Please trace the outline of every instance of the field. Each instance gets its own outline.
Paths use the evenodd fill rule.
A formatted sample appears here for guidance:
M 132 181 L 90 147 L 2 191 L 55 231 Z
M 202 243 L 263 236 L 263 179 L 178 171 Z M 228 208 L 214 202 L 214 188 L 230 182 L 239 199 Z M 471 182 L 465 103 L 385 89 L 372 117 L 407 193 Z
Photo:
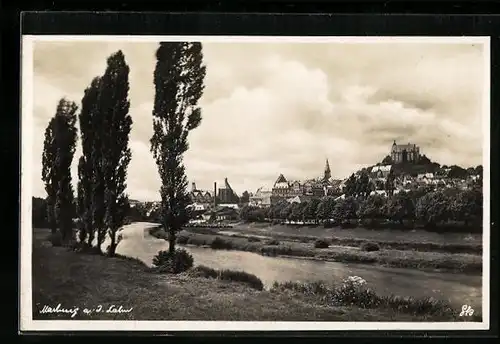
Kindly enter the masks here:
M 231 229 L 219 231 L 205 228 L 189 228 L 179 234 L 178 243 L 199 246 L 207 246 L 217 249 L 226 249 L 252 252 L 270 256 L 287 256 L 347 263 L 376 264 L 389 267 L 410 268 L 423 270 L 475 274 L 482 274 L 482 246 L 478 242 L 479 236 L 471 236 L 471 240 L 465 241 L 466 235 L 456 234 L 449 242 L 445 242 L 442 235 L 423 231 L 407 233 L 408 238 L 403 238 L 399 231 L 390 230 L 378 231 L 371 231 L 359 228 L 342 230 L 304 227 L 238 225 Z M 319 238 L 325 239 L 330 245 L 326 248 L 318 248 L 314 245 Z M 149 233 L 160 238 L 165 238 L 165 232 L 153 229 Z M 363 249 L 367 244 L 376 246 L 377 250 L 368 252 Z
M 356 239 L 360 240 L 382 242 L 400 242 L 408 245 L 426 243 L 433 243 L 437 245 L 466 245 L 475 247 L 482 245 L 482 234 L 460 233 L 441 233 L 425 231 L 420 229 L 416 230 L 409 230 L 383 229 L 371 230 L 359 227 L 347 229 L 335 228 L 324 228 L 321 226 L 301 226 L 271 225 L 267 223 L 239 223 L 234 226 L 232 230 L 244 233 L 266 235 L 274 236 L 278 235 L 299 236 L 305 236 L 331 238 L 333 237 L 342 240 Z
M 62 247 L 53 247 L 45 240 L 46 232 L 35 235 L 33 246 L 33 316 L 35 320 L 50 319 L 71 319 L 144 320 L 251 320 L 330 321 L 449 321 L 458 318 L 453 314 L 440 312 L 421 315 L 408 314 L 397 309 L 387 308 L 364 309 L 352 306 L 347 307 L 331 306 L 314 296 L 256 290 L 240 283 L 192 276 L 188 274 L 166 275 L 152 273 L 142 263 L 132 259 L 112 258 L 96 255 L 79 254 Z M 79 307 L 80 311 L 72 319 L 69 314 L 39 313 L 45 306 L 54 306 L 58 304 L 67 307 Z M 112 305 L 132 310 L 126 313 L 108 313 L 104 311 L 87 315 L 82 312 L 83 308 L 96 309 L 100 304 L 105 311 Z

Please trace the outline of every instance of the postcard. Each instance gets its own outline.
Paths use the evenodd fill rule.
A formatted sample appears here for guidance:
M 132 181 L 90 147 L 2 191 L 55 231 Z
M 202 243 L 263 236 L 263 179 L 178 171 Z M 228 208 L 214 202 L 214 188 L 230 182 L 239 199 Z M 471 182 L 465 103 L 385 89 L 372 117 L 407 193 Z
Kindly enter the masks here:
M 20 321 L 22 331 L 106 331 L 381 330 L 465 330 L 489 328 L 489 194 L 490 46 L 489 37 L 350 37 L 194 36 L 30 36 L 22 36 L 22 165 Z

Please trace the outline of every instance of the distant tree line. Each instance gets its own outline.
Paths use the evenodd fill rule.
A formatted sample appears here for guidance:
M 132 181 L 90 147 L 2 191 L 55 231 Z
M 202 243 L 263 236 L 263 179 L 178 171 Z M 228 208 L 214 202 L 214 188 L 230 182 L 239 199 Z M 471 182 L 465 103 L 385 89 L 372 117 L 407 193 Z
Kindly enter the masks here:
M 450 189 L 430 191 L 423 188 L 409 192 L 400 192 L 388 197 L 378 195 L 360 196 L 348 196 L 342 200 L 329 196 L 319 199 L 310 199 L 300 203 L 290 203 L 284 199 L 268 208 L 261 208 L 247 205 L 241 209 L 240 218 L 245 221 L 254 222 L 270 221 L 281 222 L 302 222 L 319 225 L 332 226 L 344 226 L 361 225 L 367 227 L 387 226 L 389 221 L 393 227 L 409 227 L 422 226 L 429 229 L 436 229 L 445 225 L 451 229 L 459 227 L 464 227 L 472 231 L 482 231 L 481 225 L 483 208 L 483 198 L 482 191 L 478 188 L 466 190 Z

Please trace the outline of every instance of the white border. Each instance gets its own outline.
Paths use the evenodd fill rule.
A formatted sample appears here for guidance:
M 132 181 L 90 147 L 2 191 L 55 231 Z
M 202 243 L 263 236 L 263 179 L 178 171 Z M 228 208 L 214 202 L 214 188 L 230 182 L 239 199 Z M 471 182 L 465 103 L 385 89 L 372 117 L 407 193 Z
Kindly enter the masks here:
M 21 248 L 20 309 L 20 331 L 219 331 L 223 330 L 234 331 L 307 331 L 388 330 L 419 330 L 432 331 L 455 330 L 488 330 L 490 325 L 489 313 L 490 309 L 489 297 L 490 293 L 489 283 L 490 267 L 490 191 L 490 37 L 482 37 L 329 37 L 225 36 L 102 36 L 97 35 L 87 36 L 83 35 L 77 36 L 43 36 L 23 35 L 22 40 L 22 92 L 22 105 L 21 126 L 22 130 L 21 203 Z M 64 320 L 46 321 L 32 319 L 32 271 L 31 267 L 32 245 L 31 213 L 32 177 L 30 173 L 32 160 L 33 66 L 33 41 L 65 42 L 70 41 L 74 42 L 79 41 L 148 42 L 171 41 L 193 41 L 231 43 L 239 42 L 306 43 L 388 43 L 483 44 L 484 63 L 483 114 L 483 165 L 484 169 L 483 182 L 484 205 L 483 210 L 483 290 L 482 305 L 483 323 L 454 322 L 412 322 L 408 323 L 400 322 L 259 322 L 213 321 L 79 321 Z

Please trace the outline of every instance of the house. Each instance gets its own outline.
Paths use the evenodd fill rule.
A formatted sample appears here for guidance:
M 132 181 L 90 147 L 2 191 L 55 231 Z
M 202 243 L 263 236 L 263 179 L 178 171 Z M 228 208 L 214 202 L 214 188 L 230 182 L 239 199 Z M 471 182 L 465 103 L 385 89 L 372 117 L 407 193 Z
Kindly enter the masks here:
M 376 179 L 386 179 L 390 173 L 392 169 L 392 165 L 382 165 L 378 166 L 373 166 L 369 174 L 371 178 Z
M 292 203 L 302 203 L 304 201 L 300 196 L 297 196 L 287 199 L 287 202 Z
M 217 205 L 219 206 L 217 207 L 222 208 L 229 208 L 233 209 L 238 210 L 239 208 L 238 204 L 232 203 L 222 203 Z
M 346 198 L 345 194 L 342 194 L 342 195 L 336 198 L 335 197 L 335 201 L 342 200 Z
M 250 205 L 260 207 L 268 207 L 271 205 L 271 201 L 272 191 L 266 188 L 262 187 L 258 189 L 257 190 L 255 194 L 250 196 Z
M 225 208 L 220 208 L 214 211 L 213 214 L 215 218 L 215 220 L 219 221 L 230 220 L 237 220 L 239 214 L 237 210 L 233 208 L 229 207 L 223 207 Z
M 189 205 L 188 204 L 187 208 L 196 211 L 201 211 L 209 209 L 207 208 L 209 207 L 205 204 L 194 203 Z
M 189 194 L 190 198 L 193 203 L 204 204 L 208 204 L 213 203 L 213 196 L 210 192 L 201 190 L 196 188 L 196 182 L 195 184 L 193 181 L 191 190 Z
M 375 190 L 370 192 L 370 196 L 377 195 L 385 197 L 387 197 L 387 192 L 384 190 Z

